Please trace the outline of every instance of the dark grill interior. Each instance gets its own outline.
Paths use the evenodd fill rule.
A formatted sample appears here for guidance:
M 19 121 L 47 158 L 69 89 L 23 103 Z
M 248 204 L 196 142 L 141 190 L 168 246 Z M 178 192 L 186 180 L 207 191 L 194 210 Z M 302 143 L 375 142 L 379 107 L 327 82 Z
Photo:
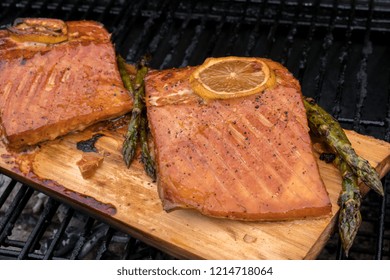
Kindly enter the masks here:
M 231 55 L 268 57 L 285 65 L 300 80 L 303 94 L 314 98 L 340 121 L 343 127 L 390 142 L 390 51 L 388 43 L 390 32 L 390 5 L 388 1 L 329 0 L 319 1 L 236 0 L 204 1 L 160 1 L 90 0 L 86 1 L 72 0 L 19 1 L 5 0 L 0 3 L 0 27 L 4 28 L 18 17 L 52 17 L 67 20 L 89 19 L 102 22 L 111 33 L 117 50 L 129 62 L 135 62 L 147 52 L 152 56 L 151 66 L 158 69 L 201 64 L 206 57 Z M 0 175 L 0 258 L 39 259 L 168 259 L 169 255 L 151 247 L 132 237 L 41 194 L 7 177 Z M 383 199 L 371 192 L 365 199 L 362 206 L 363 223 L 349 255 L 349 259 L 390 259 L 390 214 L 389 188 L 390 176 L 383 179 L 386 194 Z M 341 259 L 346 257 L 342 254 L 338 237 L 335 232 L 318 258 L 323 259 Z

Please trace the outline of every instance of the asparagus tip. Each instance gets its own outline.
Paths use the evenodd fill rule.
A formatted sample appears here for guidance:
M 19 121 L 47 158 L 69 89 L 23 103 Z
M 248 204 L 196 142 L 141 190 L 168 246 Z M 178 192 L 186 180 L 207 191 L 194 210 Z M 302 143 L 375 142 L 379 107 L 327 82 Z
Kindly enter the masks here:
M 341 239 L 343 248 L 346 256 L 348 257 L 349 250 L 350 250 L 362 221 L 362 220 L 359 208 L 360 208 L 360 203 L 353 199 L 350 199 L 345 202 L 343 207 L 339 214 L 340 223 L 339 224 L 339 232 Z
M 377 184 L 373 185 L 371 185 L 372 189 L 377 193 L 383 197 L 384 195 L 384 190 L 383 186 L 379 178 L 377 179 L 380 181 L 377 181 Z

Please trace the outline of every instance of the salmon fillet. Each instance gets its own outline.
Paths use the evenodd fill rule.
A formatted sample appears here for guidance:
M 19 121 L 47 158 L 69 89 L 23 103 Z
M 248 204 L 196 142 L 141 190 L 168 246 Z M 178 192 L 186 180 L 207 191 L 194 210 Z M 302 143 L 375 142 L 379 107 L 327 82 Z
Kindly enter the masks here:
M 153 138 L 158 175 L 157 181 L 159 194 L 165 210 L 169 211 L 177 208 L 192 208 L 207 216 L 244 220 L 284 220 L 323 216 L 331 214 L 331 204 L 319 172 L 313 152 L 301 91 L 298 81 L 280 64 L 267 60 L 267 63 L 276 74 L 277 86 L 258 94 L 240 98 L 204 101 L 190 89 L 189 77 L 195 68 L 172 69 L 160 71 L 150 71 L 146 78 L 146 99 L 149 124 Z
M 110 35 L 100 23 L 89 21 L 71 21 L 66 23 L 67 31 L 65 41 L 58 43 L 25 42 L 13 39 L 9 30 L 0 30 L 0 125 L 4 141 L 12 148 L 18 149 L 47 140 L 51 140 L 73 131 L 80 130 L 99 121 L 117 117 L 126 113 L 132 109 L 133 102 L 123 85 L 116 63 L 115 51 L 110 40 Z M 62 21 L 46 19 L 44 23 L 60 23 Z

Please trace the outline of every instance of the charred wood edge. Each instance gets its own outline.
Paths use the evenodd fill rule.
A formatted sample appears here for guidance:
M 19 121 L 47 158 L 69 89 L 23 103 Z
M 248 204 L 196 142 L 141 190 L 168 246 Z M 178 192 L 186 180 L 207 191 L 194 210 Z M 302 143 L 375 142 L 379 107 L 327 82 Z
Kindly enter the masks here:
M 82 151 L 85 152 L 93 152 L 97 153 L 98 151 L 95 145 L 99 138 L 100 138 L 106 135 L 100 133 L 96 133 L 98 134 L 94 134 L 90 139 L 80 141 L 76 143 L 76 145 L 77 149 Z

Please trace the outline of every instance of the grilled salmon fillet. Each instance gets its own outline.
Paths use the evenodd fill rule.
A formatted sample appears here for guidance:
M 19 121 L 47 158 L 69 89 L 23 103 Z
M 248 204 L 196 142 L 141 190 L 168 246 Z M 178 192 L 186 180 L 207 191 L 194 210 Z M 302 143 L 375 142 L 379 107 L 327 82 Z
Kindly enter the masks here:
M 12 29 L 0 31 L 0 121 L 3 138 L 9 147 L 18 149 L 47 140 L 51 140 L 72 131 L 81 130 L 90 125 L 100 121 L 120 116 L 128 112 L 132 109 L 133 102 L 123 85 L 117 66 L 115 52 L 108 33 L 100 23 L 89 21 L 76 21 L 64 22 L 52 19 L 29 19 L 27 23 L 21 23 L 35 29 L 26 35 L 24 29 L 14 33 Z M 57 26 L 61 26 L 61 36 L 55 36 Z M 52 26 L 53 30 L 43 31 L 47 26 Z
M 188 208 L 195 209 L 208 216 L 244 220 L 286 220 L 329 215 L 331 211 L 331 204 L 319 172 L 313 152 L 301 91 L 298 81 L 280 64 L 267 59 L 267 63 L 276 76 L 277 85 L 259 94 L 246 97 L 220 100 L 203 100 L 190 89 L 189 78 L 194 68 L 173 69 L 158 71 L 150 71 L 145 81 L 146 89 L 146 100 L 149 124 L 153 138 L 158 175 L 157 181 L 159 193 L 164 209 L 168 211 L 178 208 Z

